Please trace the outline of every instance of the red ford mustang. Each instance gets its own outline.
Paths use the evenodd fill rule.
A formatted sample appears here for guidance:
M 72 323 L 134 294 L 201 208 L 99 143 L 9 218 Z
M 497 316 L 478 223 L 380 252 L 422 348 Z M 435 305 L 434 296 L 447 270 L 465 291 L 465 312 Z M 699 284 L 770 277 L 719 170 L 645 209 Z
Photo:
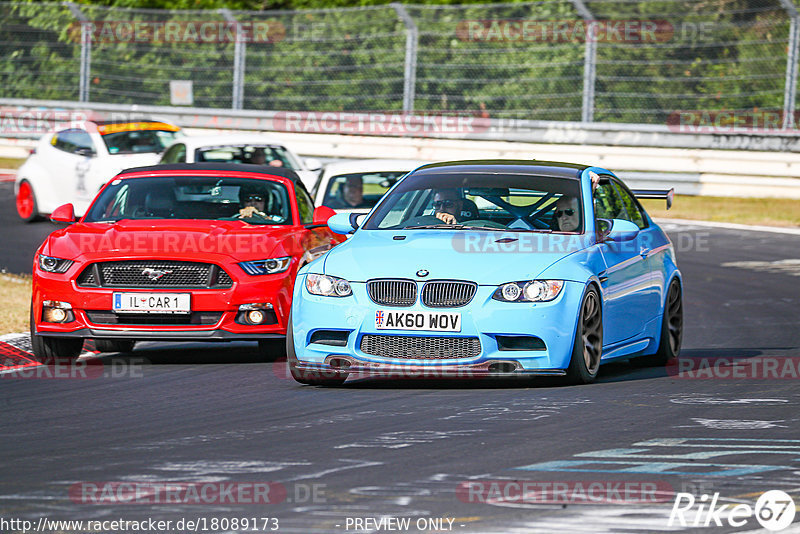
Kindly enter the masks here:
M 251 165 L 203 163 L 162 165 L 125 170 L 102 189 L 83 218 L 76 222 L 71 203 L 56 209 L 51 218 L 57 222 L 75 223 L 51 234 L 39 248 L 34 260 L 31 330 L 34 353 L 41 360 L 79 357 L 83 340 L 91 337 L 100 351 L 128 351 L 137 340 L 223 341 L 257 339 L 263 352 L 272 349 L 285 334 L 296 271 L 344 239 L 330 232 L 325 223 L 334 212 L 327 207 L 316 207 L 294 171 L 274 167 L 259 169 Z

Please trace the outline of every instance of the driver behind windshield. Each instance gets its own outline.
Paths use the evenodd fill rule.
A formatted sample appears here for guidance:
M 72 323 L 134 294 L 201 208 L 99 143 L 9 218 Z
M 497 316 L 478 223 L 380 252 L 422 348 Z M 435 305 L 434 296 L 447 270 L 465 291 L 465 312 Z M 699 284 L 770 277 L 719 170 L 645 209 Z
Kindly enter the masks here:
M 242 206 L 238 214 L 233 218 L 242 219 L 247 219 L 247 222 L 264 223 L 272 222 L 274 219 L 265 213 L 266 200 L 264 194 L 255 190 L 242 187 L 239 192 L 240 205 Z
M 456 224 L 462 211 L 463 201 L 457 190 L 453 189 L 443 189 L 436 192 L 433 203 L 434 213 L 435 217 L 446 224 Z

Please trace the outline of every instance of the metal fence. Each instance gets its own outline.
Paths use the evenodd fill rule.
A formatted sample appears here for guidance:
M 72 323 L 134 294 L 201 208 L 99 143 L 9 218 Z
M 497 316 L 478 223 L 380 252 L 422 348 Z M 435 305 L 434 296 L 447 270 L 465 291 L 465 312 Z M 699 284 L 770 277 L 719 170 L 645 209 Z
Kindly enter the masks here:
M 170 81 L 191 81 L 194 107 L 300 111 L 410 111 L 471 113 L 484 117 L 566 121 L 666 124 L 681 112 L 778 111 L 785 127 L 794 127 L 800 21 L 795 0 L 544 0 L 506 4 L 430 5 L 394 4 L 357 8 L 293 11 L 172 11 L 112 8 L 82 4 L 0 3 L 0 93 L 1 97 L 151 105 L 171 105 Z

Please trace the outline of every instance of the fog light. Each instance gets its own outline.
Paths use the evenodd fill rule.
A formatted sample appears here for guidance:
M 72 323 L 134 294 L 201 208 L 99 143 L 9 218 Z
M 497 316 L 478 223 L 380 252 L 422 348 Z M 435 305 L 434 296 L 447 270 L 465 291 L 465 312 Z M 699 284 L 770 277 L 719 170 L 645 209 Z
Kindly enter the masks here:
M 259 324 L 263 322 L 265 316 L 263 312 L 259 310 L 252 310 L 247 312 L 246 316 L 248 321 L 254 324 Z
M 260 325 L 276 324 L 277 321 L 272 303 L 248 303 L 239 306 L 239 312 L 236 319 L 237 324 Z
M 65 310 L 57 308 L 50 308 L 45 311 L 45 322 L 53 322 L 58 323 L 63 322 L 67 319 L 67 314 Z
M 72 307 L 69 302 L 53 301 L 48 300 L 43 302 L 42 322 L 59 323 L 69 322 L 75 319 L 74 318 L 71 311 Z

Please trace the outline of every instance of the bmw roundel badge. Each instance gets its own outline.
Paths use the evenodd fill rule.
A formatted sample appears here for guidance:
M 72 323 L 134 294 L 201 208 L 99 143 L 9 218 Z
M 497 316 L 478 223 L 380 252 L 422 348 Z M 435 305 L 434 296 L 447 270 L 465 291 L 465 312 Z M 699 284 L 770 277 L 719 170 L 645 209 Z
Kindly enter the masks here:
M 425 277 L 429 275 L 429 271 L 424 269 L 421 269 L 417 271 L 416 274 L 418 277 Z

